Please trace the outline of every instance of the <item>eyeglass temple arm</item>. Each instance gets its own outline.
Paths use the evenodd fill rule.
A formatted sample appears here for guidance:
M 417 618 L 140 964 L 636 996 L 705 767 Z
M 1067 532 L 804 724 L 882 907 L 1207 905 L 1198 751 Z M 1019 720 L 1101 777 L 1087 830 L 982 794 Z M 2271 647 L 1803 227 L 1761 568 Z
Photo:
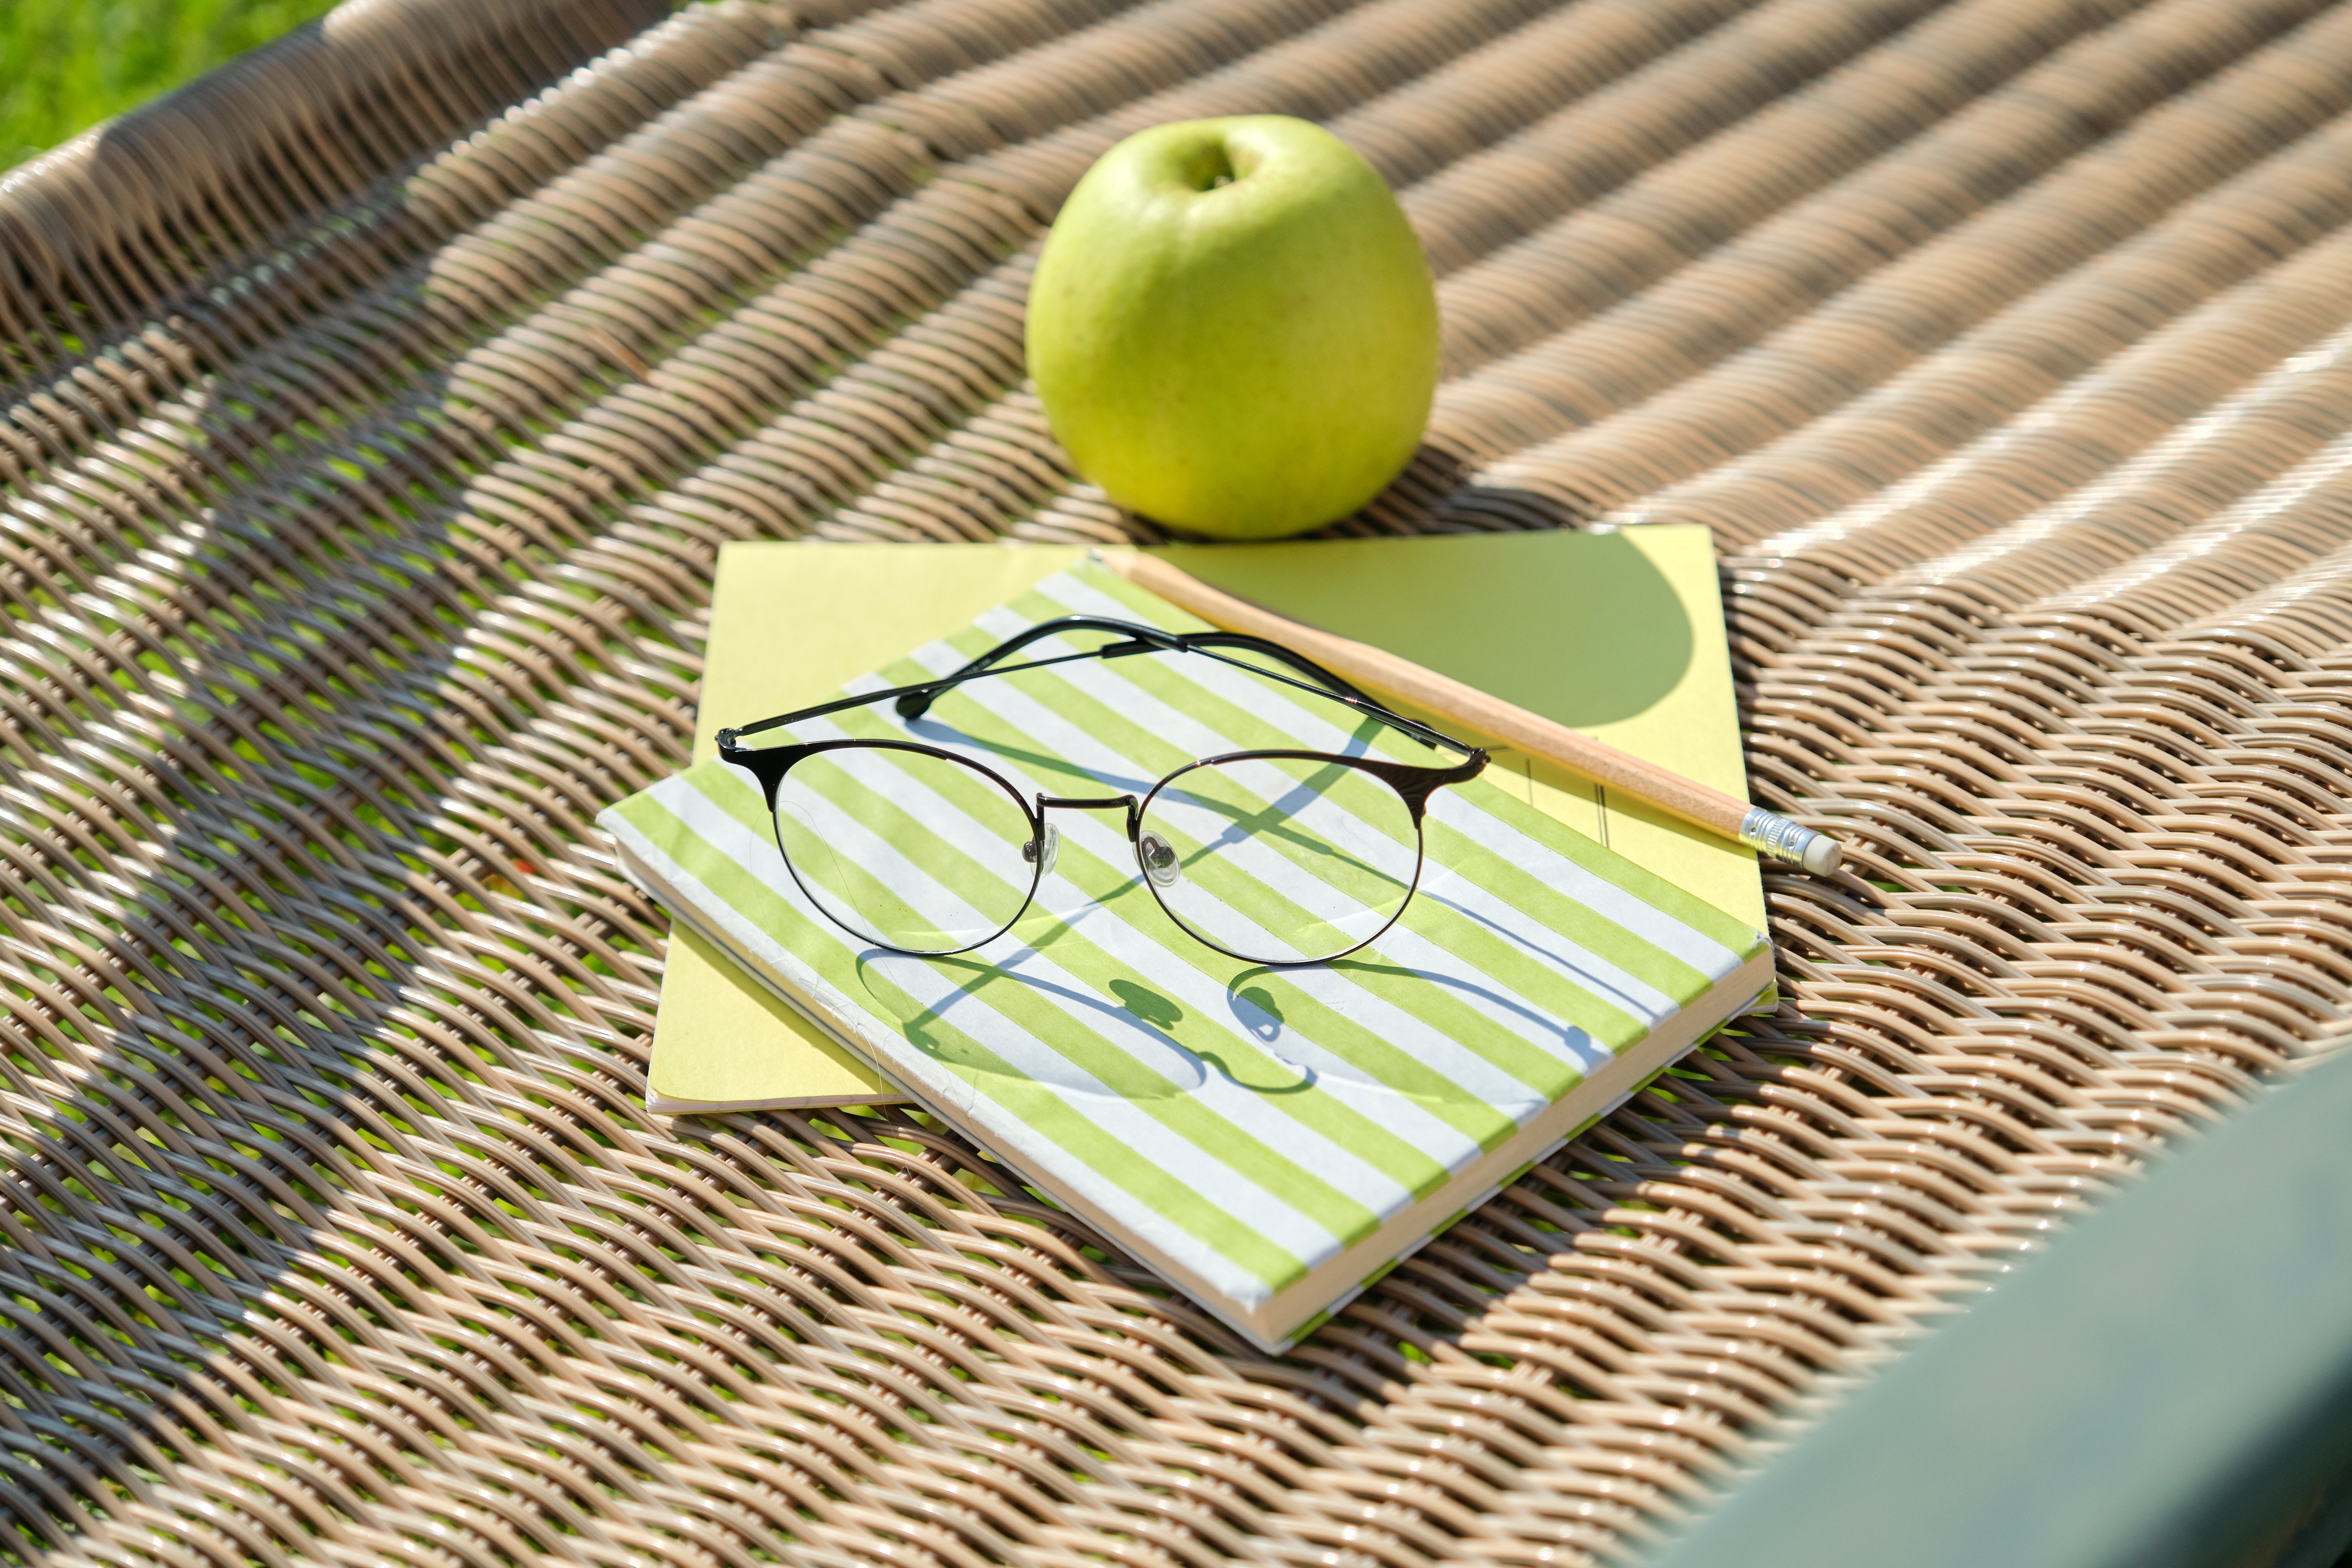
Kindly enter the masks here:
M 856 694 L 748 724 L 721 730 L 717 738 L 721 755 L 747 750 L 739 744 L 742 739 L 794 723 L 884 701 L 895 701 L 899 714 L 909 721 L 920 717 L 936 699 L 967 679 L 988 674 L 1011 672 L 992 668 L 1029 644 L 1064 631 L 1094 629 L 1119 633 L 1129 641 L 1015 668 L 1024 669 L 1072 660 L 1181 647 L 1183 640 L 1174 634 L 1106 617 L 1072 616 L 1034 626 L 945 677 L 904 687 Z
M 936 700 L 964 681 L 992 672 L 992 668 L 1036 641 L 1076 631 L 1099 631 L 1116 634 L 1126 639 L 1126 644 L 1114 643 L 1089 651 L 1098 657 L 1172 648 L 1179 645 L 1174 635 L 1112 618 L 1079 615 L 1057 617 L 1034 625 L 946 676 L 898 698 L 894 707 L 900 717 L 909 721 L 921 718 Z
M 1341 691 L 1322 691 L 1318 693 L 1437 749 L 1451 751 L 1468 758 L 1475 758 L 1482 767 L 1488 754 L 1484 751 L 1388 709 L 1368 697 Z M 1275 671 L 1226 658 L 1203 647 L 1192 649 L 1264 678 L 1311 690 L 1318 689 Z
M 730 760 L 748 752 L 739 742 L 754 734 L 880 701 L 895 701 L 897 712 L 909 722 L 921 717 L 937 699 L 964 681 L 989 674 L 1012 672 L 993 668 L 1031 643 L 1068 632 L 1092 630 L 1114 634 L 1125 639 L 1081 653 L 1012 667 L 1019 670 L 1091 658 L 1115 658 L 1156 651 L 1193 651 L 1266 678 L 1313 690 L 1438 748 L 1484 759 L 1484 753 L 1429 726 L 1391 711 L 1333 672 L 1278 643 L 1247 634 L 1213 630 L 1181 635 L 1110 617 L 1078 615 L 1058 617 L 1033 626 L 943 678 L 907 687 L 851 696 L 747 725 L 721 730 L 717 738 L 721 757 Z M 1222 655 L 1218 648 L 1241 649 L 1263 655 L 1305 675 L 1314 685 Z
M 1117 658 L 1154 651 L 1191 651 L 1216 647 L 1244 648 L 1264 654 L 1310 678 L 1333 695 L 1367 702 L 1364 694 L 1335 674 L 1278 644 L 1248 635 L 1215 630 L 1186 634 L 1171 634 L 1150 626 L 1108 617 L 1076 615 L 1045 621 L 1028 628 L 940 679 L 897 700 L 897 712 L 909 722 L 922 716 L 935 700 L 962 681 L 991 672 L 991 668 L 1035 641 L 1074 631 L 1099 631 L 1117 635 L 1125 640 L 1092 650 L 1097 657 Z

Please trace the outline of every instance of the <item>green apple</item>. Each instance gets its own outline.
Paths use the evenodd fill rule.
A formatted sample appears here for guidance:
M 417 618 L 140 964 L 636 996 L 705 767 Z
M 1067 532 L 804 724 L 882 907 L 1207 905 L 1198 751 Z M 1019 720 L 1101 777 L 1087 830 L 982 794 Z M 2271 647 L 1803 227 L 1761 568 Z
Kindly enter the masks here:
M 1431 271 L 1418 239 L 1381 175 L 1339 138 L 1304 120 L 1252 115 L 1166 124 L 1127 138 L 1104 154 L 1079 182 L 1055 220 L 1031 286 L 1026 328 L 1027 360 L 1052 428 L 1078 470 L 1122 506 L 1186 531 L 1234 540 L 1284 537 L 1346 515 L 1373 498 L 1413 455 L 1426 422 L 1439 371 L 1438 318 Z

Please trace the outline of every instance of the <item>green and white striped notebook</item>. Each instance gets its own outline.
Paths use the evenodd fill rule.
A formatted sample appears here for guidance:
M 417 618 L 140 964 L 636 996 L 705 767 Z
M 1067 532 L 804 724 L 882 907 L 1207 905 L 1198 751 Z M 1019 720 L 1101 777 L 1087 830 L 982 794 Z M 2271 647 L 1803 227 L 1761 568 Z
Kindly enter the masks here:
M 709 761 L 604 812 L 630 875 L 685 921 L 947 1121 L 1265 1350 L 1292 1342 L 1412 1248 L 1634 1090 L 1769 985 L 1771 957 L 1763 935 L 1482 780 L 1441 790 L 1431 801 L 1422 884 L 1400 923 L 1362 952 L 1322 967 L 1272 969 L 1228 958 L 1178 930 L 1142 888 L 1118 814 L 1058 811 L 1059 857 L 1021 923 L 986 947 L 959 957 L 924 958 L 871 949 L 819 914 L 784 870 L 756 784 L 741 770 Z M 1176 767 L 1218 752 L 1288 747 L 1433 758 L 1311 696 L 1206 658 L 1152 654 L 975 681 L 950 693 L 912 729 L 915 739 L 965 751 L 1029 791 L 1062 796 L 1139 794 Z M 878 689 L 936 678 L 1034 623 L 1069 613 L 1110 615 L 1189 631 L 1202 623 L 1097 568 L 1081 566 L 846 689 Z M 805 723 L 793 739 L 904 737 L 909 729 L 886 703 Z

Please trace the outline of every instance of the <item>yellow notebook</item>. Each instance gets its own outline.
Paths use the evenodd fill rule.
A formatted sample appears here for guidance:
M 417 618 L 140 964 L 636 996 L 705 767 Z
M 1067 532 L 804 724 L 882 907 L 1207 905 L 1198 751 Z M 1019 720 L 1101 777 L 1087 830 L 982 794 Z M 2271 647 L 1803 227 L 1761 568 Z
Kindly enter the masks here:
M 1703 527 L 1650 527 L 1607 533 L 1557 532 L 1171 548 L 1163 552 L 1198 577 L 1320 626 L 1391 650 L 1731 794 L 1747 795 L 1712 543 Z M 960 626 L 1080 559 L 1077 548 L 750 542 L 726 546 L 719 566 L 694 760 L 714 756 L 716 731 L 816 702 L 845 682 Z M 907 1096 L 846 1047 L 748 977 L 702 939 L 682 928 L 674 931 L 656 1022 L 647 1108 L 662 1113 L 896 1103 Z M 1540 808 L 1752 926 L 1766 923 L 1754 854 L 1499 748 L 1488 773 Z

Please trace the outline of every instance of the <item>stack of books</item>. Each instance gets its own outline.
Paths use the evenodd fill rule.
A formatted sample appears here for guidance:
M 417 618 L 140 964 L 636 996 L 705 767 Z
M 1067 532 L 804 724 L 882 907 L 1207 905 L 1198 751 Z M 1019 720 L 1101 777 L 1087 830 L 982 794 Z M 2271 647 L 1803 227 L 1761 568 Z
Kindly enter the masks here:
M 917 1101 L 1265 1350 L 1293 1343 L 1389 1267 L 1769 992 L 1771 966 L 1752 853 L 1503 751 L 1482 776 L 1431 797 L 1420 886 L 1397 923 L 1361 951 L 1318 966 L 1251 964 L 1188 936 L 1145 891 L 1117 813 L 1059 813 L 1062 842 L 1026 915 L 994 942 L 957 956 L 924 957 L 876 947 L 824 917 L 786 871 L 759 784 L 714 755 L 716 732 L 847 693 L 934 680 L 1030 625 L 1076 613 L 1190 631 L 1202 624 L 1066 549 L 745 543 L 721 556 L 695 765 L 604 814 L 626 869 L 677 918 L 654 1047 L 651 1108 L 674 1112 Z M 1308 622 L 1393 651 L 1726 791 L 1745 794 L 1711 547 L 1703 529 L 1174 548 L 1171 559 L 1204 580 Z M 1061 666 L 963 685 L 911 723 L 883 703 L 794 729 L 781 739 L 908 738 L 971 755 L 1032 795 L 1135 795 L 1196 756 L 1273 747 L 1378 749 L 1344 708 L 1197 656 L 1154 654 Z M 1072 651 L 1104 640 L 1076 634 L 1025 651 Z

